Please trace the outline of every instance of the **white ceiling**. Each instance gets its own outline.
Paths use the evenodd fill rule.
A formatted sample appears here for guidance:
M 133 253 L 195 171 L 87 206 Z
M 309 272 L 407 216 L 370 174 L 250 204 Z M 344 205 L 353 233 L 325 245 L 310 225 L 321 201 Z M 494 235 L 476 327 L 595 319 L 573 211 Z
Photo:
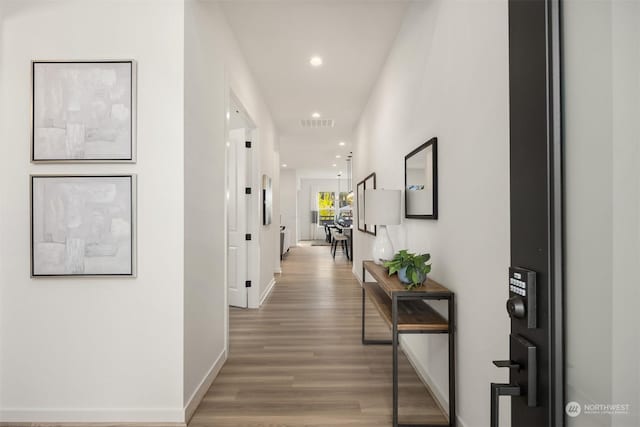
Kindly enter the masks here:
M 319 0 L 307 1 L 235 0 L 222 3 L 224 11 L 272 113 L 280 134 L 280 155 L 282 163 L 299 170 L 345 170 L 345 158 L 351 150 L 351 136 L 400 26 L 407 4 L 406 0 Z M 335 128 L 305 129 L 300 124 L 301 119 L 310 119 L 313 112 L 320 112 L 323 119 L 335 119 Z M 315 55 L 322 56 L 324 64 L 316 69 L 308 61 Z M 339 140 L 347 143 L 343 148 L 338 145 Z M 338 153 L 342 159 L 335 159 Z

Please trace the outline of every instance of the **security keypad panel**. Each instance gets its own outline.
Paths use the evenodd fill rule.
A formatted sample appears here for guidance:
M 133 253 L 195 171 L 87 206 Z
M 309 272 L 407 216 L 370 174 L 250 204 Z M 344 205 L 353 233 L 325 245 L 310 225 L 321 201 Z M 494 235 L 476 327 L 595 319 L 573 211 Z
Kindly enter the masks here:
M 506 305 L 508 313 L 513 321 L 521 320 L 526 322 L 528 328 L 537 328 L 536 303 L 536 273 L 527 269 L 516 267 L 509 267 L 509 299 Z
M 522 276 L 521 274 L 516 272 L 512 275 L 515 277 L 510 277 L 510 291 L 514 293 L 518 294 L 522 296 L 526 296 L 526 291 L 527 287 L 525 281 L 521 280 Z

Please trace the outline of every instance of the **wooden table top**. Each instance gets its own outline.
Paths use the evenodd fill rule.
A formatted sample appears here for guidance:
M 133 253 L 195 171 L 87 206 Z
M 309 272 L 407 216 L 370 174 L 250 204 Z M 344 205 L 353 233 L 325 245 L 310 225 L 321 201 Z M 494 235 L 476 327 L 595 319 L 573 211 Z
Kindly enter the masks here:
M 435 281 L 429 278 L 427 280 L 424 284 L 411 290 L 407 290 L 404 283 L 400 281 L 397 274 L 390 276 L 388 274 L 388 269 L 381 265 L 376 264 L 374 261 L 368 260 L 363 262 L 363 266 L 375 279 L 390 297 L 393 293 L 404 292 L 419 292 L 427 294 L 434 293 L 451 294 L 452 291 Z

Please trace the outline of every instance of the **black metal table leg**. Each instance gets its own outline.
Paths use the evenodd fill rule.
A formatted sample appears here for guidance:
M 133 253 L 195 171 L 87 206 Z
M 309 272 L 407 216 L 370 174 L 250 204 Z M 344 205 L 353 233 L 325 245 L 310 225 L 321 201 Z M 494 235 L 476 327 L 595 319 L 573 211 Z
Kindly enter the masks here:
M 456 400 L 456 382 L 455 367 L 456 363 L 455 350 L 455 311 L 454 296 L 452 293 L 448 299 L 448 320 L 449 326 L 448 335 L 449 347 L 448 351 L 449 355 L 449 427 L 455 427 L 457 422 L 456 415 L 456 408 L 455 404 Z
M 392 297 L 392 330 L 393 364 L 392 374 L 393 388 L 393 415 L 392 417 L 393 427 L 398 427 L 398 337 L 398 312 L 397 314 L 398 302 L 397 298 L 394 294 Z
M 365 289 L 363 284 L 362 289 L 362 309 L 361 316 L 362 320 L 361 335 L 361 341 L 364 345 L 365 341 Z

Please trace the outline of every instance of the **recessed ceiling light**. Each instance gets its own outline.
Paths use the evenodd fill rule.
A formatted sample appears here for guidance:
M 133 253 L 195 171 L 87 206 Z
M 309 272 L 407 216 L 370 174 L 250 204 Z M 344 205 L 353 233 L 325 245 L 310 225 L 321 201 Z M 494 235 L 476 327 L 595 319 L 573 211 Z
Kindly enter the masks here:
M 311 114 L 312 118 L 316 119 L 320 118 L 321 115 L 319 114 L 321 113 L 315 112 Z
M 287 164 L 282 164 L 282 167 L 285 168 L 287 167 Z
M 339 146 L 345 146 L 345 142 L 344 141 L 340 141 L 339 144 Z
M 309 61 L 312 66 L 317 67 L 321 66 L 323 63 L 323 59 L 319 56 L 314 56 L 310 58 L 310 61 Z
M 338 160 L 339 159 L 341 158 L 341 154 L 340 156 L 339 154 L 335 156 Z
M 337 167 L 337 165 L 336 164 L 332 164 L 332 167 Z

